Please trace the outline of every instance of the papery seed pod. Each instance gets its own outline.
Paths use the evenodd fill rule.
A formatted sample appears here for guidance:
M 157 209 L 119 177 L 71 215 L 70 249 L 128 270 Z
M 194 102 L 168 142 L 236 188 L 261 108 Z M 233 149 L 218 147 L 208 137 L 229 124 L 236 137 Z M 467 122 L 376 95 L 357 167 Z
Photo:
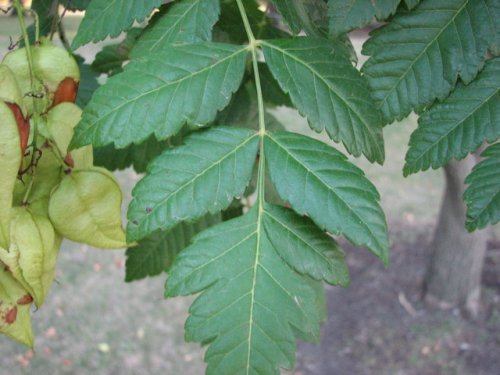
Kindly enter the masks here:
M 65 237 L 74 241 L 84 243 L 101 248 L 122 248 L 127 246 L 124 231 L 122 227 L 121 216 L 122 193 L 119 186 L 114 178 L 108 171 L 96 167 L 84 170 L 75 170 L 64 176 L 61 182 L 52 192 L 49 203 L 49 216 L 56 230 Z
M 45 299 L 52 281 L 54 272 L 55 262 L 57 258 L 59 245 L 56 248 L 56 235 L 53 227 L 50 221 L 45 217 L 31 213 L 27 208 L 21 207 L 17 207 L 12 210 L 11 233 L 11 244 L 8 250 L 0 249 L 0 260 L 8 266 L 13 276 L 32 296 L 37 307 L 41 306 Z
M 74 164 L 73 169 L 88 169 L 93 167 L 93 149 L 92 145 L 87 145 L 78 149 L 72 150 L 71 154 Z
M 76 101 L 78 90 L 79 83 L 72 78 L 68 77 L 61 81 L 58 87 L 55 92 L 53 101 L 52 105 L 55 106 L 61 103 L 69 102 L 73 103 Z
M 72 169 L 85 169 L 93 167 L 93 149 L 91 145 L 88 145 L 76 150 L 72 150 L 71 153 L 67 153 L 67 150 L 74 133 L 74 129 L 80 120 L 82 111 L 79 107 L 72 103 L 65 102 L 57 105 L 48 112 L 46 118 L 45 126 L 49 138 L 53 139 L 59 152 L 64 158 L 66 165 Z
M 23 97 L 22 93 L 15 76 L 11 69 L 5 64 L 0 64 L 0 100 L 7 103 L 17 104 L 23 112 L 23 117 L 26 113 L 23 105 Z
M 24 156 L 28 143 L 30 132 L 30 128 L 29 121 L 26 115 L 26 111 L 24 107 L 22 94 L 15 76 L 14 74 L 8 66 L 4 64 L 0 64 L 0 100 L 4 102 L 11 110 L 17 123 L 21 141 L 21 152 Z
M 0 181 L 0 247 L 8 248 L 10 244 L 10 236 L 9 232 L 11 215 L 11 210 L 13 198 L 13 193 L 18 173 L 22 158 L 20 143 L 20 136 L 16 120 L 10 108 L 5 103 L 0 101 L 0 170 L 2 174 Z
M 36 175 L 28 198 L 28 202 L 22 202 L 29 184 L 32 177 L 28 174 L 23 177 L 23 181 L 18 180 L 16 184 L 14 200 L 14 205 L 19 205 L 27 203 L 31 212 L 39 215 L 48 217 L 48 202 L 52 189 L 59 183 L 63 173 L 63 169 L 59 161 L 55 155 L 51 147 L 43 144 L 40 149 L 41 156 L 37 164 Z
M 29 347 L 33 347 L 33 337 L 30 313 L 30 307 L 32 299 L 30 294 L 16 281 L 12 275 L 1 262 L 0 264 L 0 334 L 4 334 L 9 337 Z
M 40 44 L 31 47 L 33 62 L 34 79 L 35 79 L 34 85 L 40 89 L 40 92 L 33 92 L 31 77 L 27 56 L 25 48 L 18 49 L 7 54 L 3 60 L 3 64 L 7 65 L 13 72 L 19 84 L 21 91 L 24 96 L 24 102 L 30 115 L 34 111 L 32 98 L 35 97 L 37 102 L 37 112 L 40 113 L 44 112 L 52 106 L 57 93 L 57 101 L 74 100 L 80 79 L 80 74 L 78 65 L 72 55 L 64 49 L 53 45 L 49 40 L 42 40 Z
M 74 129 L 80 120 L 82 112 L 79 107 L 72 103 L 62 103 L 49 110 L 46 117 L 46 128 L 51 138 L 54 142 L 60 154 L 63 158 L 66 156 L 68 148 L 74 133 Z

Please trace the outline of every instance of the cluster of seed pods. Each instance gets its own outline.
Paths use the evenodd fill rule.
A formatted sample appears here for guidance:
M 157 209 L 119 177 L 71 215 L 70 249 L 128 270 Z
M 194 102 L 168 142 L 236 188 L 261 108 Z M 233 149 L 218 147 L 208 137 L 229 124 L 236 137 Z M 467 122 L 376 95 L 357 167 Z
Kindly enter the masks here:
M 54 280 L 57 258 L 63 238 L 101 248 L 122 248 L 127 246 L 121 218 L 122 193 L 113 175 L 104 169 L 93 166 L 93 151 L 90 145 L 74 150 L 68 150 L 76 126 L 80 120 L 82 110 L 75 104 L 80 77 L 78 65 L 71 54 L 43 39 L 31 48 L 31 63 L 25 48 L 20 48 L 7 54 L 0 65 L 0 200 L 0 332 L 32 348 L 34 342 L 31 322 L 32 304 L 38 308 L 42 305 Z

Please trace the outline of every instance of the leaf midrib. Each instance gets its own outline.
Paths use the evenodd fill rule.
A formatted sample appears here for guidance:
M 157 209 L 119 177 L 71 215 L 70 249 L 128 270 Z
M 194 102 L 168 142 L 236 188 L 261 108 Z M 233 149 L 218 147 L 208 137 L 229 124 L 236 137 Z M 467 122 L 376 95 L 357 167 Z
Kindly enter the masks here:
M 124 101 L 117 106 L 113 108 L 108 112 L 99 117 L 94 121 L 89 123 L 85 130 L 82 131 L 81 134 L 85 134 L 91 131 L 95 127 L 97 123 L 102 122 L 104 119 L 120 110 L 121 108 L 130 104 L 136 102 L 143 97 L 164 89 L 168 87 L 178 85 L 188 79 L 192 79 L 195 77 L 213 69 L 217 66 L 233 58 L 237 55 L 247 50 L 247 46 L 243 46 L 231 54 L 219 60 L 215 63 L 201 69 L 189 75 L 180 78 L 174 81 L 170 81 L 166 82 L 162 79 L 156 76 L 154 77 L 166 83 L 161 86 L 145 92 L 128 100 Z M 94 114 L 97 116 L 97 113 Z
M 253 274 L 252 280 L 250 308 L 248 336 L 247 356 L 246 369 L 246 375 L 250 375 L 250 361 L 252 349 L 252 345 L 254 318 L 254 307 L 256 302 L 255 298 L 255 294 L 257 274 L 258 267 L 260 266 L 259 257 L 260 257 L 262 226 L 262 215 L 263 211 L 261 207 L 258 207 L 258 213 L 256 225 L 256 231 L 255 233 L 257 237 L 256 241 L 256 245 L 255 260 L 253 266 Z

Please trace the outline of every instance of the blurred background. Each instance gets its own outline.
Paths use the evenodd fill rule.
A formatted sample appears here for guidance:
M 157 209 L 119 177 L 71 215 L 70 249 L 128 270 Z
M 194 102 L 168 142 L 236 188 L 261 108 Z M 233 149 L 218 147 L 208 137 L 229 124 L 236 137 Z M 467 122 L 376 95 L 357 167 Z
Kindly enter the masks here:
M 290 375 L 499 375 L 500 368 L 500 228 L 494 228 L 488 246 L 482 280 L 482 302 L 476 319 L 467 318 L 457 309 L 429 305 L 422 302 L 423 279 L 430 256 L 430 248 L 444 187 L 443 171 L 430 171 L 402 178 L 402 168 L 409 136 L 416 126 L 416 116 L 387 127 L 384 131 L 387 153 L 385 166 L 372 165 L 362 159 L 353 161 L 363 169 L 380 192 L 390 229 L 391 247 L 391 265 L 387 270 L 364 249 L 356 249 L 341 240 L 347 253 L 351 274 L 351 286 L 347 289 L 327 287 L 328 319 L 323 325 L 320 345 L 299 343 L 296 368 Z M 128 284 L 124 282 L 124 251 L 105 251 L 65 241 L 60 253 L 56 279 L 44 306 L 32 315 L 36 338 L 34 352 L 0 336 L 0 375 L 33 374 L 124 375 L 167 374 L 200 375 L 204 373 L 203 348 L 184 342 L 183 326 L 192 298 L 163 300 L 164 275 Z M 328 142 L 325 136 L 310 132 L 305 119 L 289 108 L 276 108 L 274 115 L 291 130 L 307 134 Z M 12 40 L 16 41 L 20 33 L 15 16 L 0 14 L 0 59 L 7 52 Z M 124 218 L 131 188 L 140 177 L 130 170 L 116 174 L 126 194 L 123 208 Z M 64 26 L 70 39 L 75 35 L 82 15 L 71 13 L 64 17 Z M 86 46 L 76 51 L 89 61 L 108 41 L 98 44 Z M 362 31 L 351 35 L 358 52 L 367 34 Z M 0 0 L 0 6 L 5 7 L 6 1 Z

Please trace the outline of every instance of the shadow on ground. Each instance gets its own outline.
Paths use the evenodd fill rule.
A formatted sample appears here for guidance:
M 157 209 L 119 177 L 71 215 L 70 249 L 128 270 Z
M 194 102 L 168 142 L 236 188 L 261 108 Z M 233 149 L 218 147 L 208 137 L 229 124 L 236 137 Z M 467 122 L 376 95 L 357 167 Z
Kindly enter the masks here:
M 392 246 L 392 265 L 387 271 L 370 255 L 363 251 L 349 251 L 348 257 L 352 279 L 349 289 L 330 288 L 327 292 L 329 319 L 324 323 L 320 347 L 303 343 L 299 344 L 298 365 L 295 374 L 310 375 L 490 375 L 497 375 L 500 368 L 500 289 L 499 264 L 494 262 L 495 249 L 490 249 L 483 279 L 483 307 L 479 318 L 475 321 L 467 320 L 456 310 L 443 311 L 422 306 L 421 295 L 426 262 L 429 258 L 427 247 L 431 232 L 429 227 L 429 232 L 417 234 L 417 241 L 408 242 L 402 241 Z M 410 227 L 402 227 L 397 230 L 415 230 Z

